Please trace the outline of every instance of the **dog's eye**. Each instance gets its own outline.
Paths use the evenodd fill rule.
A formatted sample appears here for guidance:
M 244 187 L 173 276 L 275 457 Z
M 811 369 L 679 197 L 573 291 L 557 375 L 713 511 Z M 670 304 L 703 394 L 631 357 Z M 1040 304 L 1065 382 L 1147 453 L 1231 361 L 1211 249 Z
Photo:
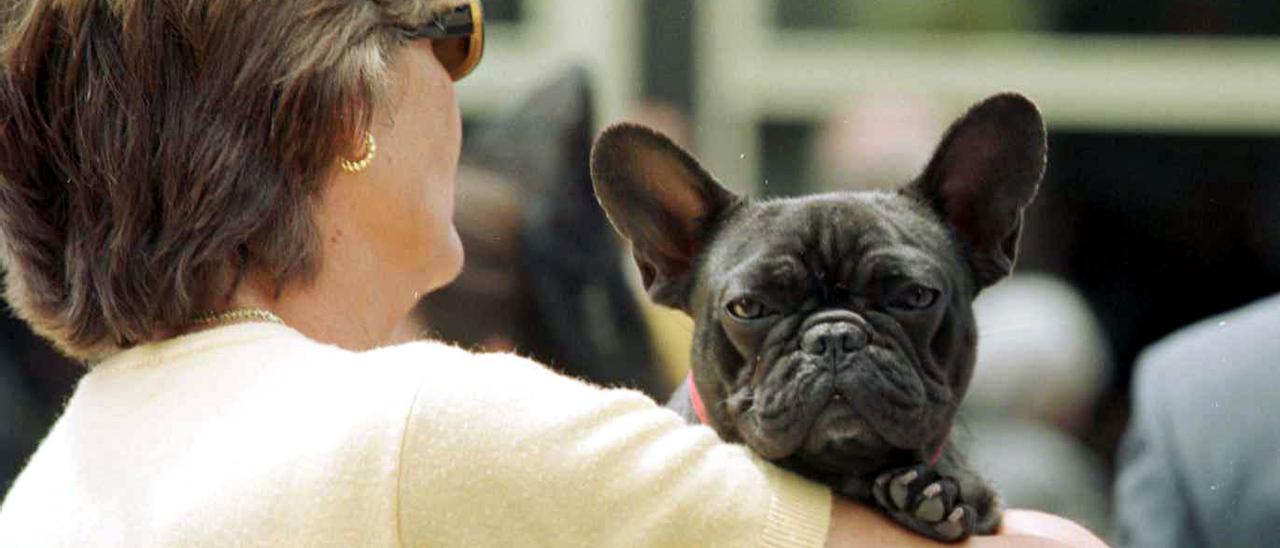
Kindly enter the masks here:
M 932 306 L 936 301 L 941 293 L 937 290 L 923 285 L 913 283 L 904 286 L 893 294 L 888 304 L 894 308 L 913 311 L 926 309 Z
M 756 300 L 750 297 L 739 297 L 734 299 L 727 304 L 726 308 L 730 315 L 739 320 L 749 320 L 761 318 L 765 315 L 766 310 L 763 304 Z

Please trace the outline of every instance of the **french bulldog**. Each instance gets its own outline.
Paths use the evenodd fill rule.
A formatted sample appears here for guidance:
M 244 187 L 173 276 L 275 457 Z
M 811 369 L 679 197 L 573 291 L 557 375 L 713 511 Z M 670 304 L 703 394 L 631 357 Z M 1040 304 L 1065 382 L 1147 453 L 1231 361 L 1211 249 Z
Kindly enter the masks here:
M 592 146 L 591 171 L 595 193 L 615 229 L 628 241 L 648 294 L 654 302 L 686 312 L 695 322 L 691 376 L 668 404 L 690 420 L 708 423 L 724 440 L 745 444 L 768 460 L 831 486 L 838 493 L 877 506 L 902 525 L 937 541 L 959 541 L 972 534 L 993 534 L 1001 521 L 997 495 L 964 461 L 949 440 L 953 422 L 972 375 L 977 340 L 971 303 L 980 291 L 1008 275 L 1014 265 L 1024 210 L 1036 194 L 1046 163 L 1045 127 L 1036 106 L 1022 95 L 1005 92 L 975 104 L 947 130 L 923 173 L 900 191 L 839 192 L 781 199 L 749 199 L 726 190 L 690 155 L 661 134 L 639 125 L 619 124 L 606 129 Z

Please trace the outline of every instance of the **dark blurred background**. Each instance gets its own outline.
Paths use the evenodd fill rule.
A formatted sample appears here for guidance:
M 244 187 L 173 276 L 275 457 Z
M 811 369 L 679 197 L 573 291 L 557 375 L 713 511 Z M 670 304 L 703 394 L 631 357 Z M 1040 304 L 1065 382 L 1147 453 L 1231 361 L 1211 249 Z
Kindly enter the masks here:
M 687 368 L 688 323 L 677 314 L 652 309 L 629 284 L 633 274 L 592 204 L 584 162 L 586 142 L 604 124 L 626 117 L 659 127 L 698 156 L 727 186 L 760 197 L 895 186 L 920 169 L 945 125 L 969 104 L 1003 89 L 1018 89 L 1039 103 L 1050 128 L 1049 172 L 1029 219 L 1018 277 L 990 296 L 980 311 L 985 346 L 975 391 L 974 425 L 984 424 L 982 410 L 1021 406 L 1026 423 L 1078 449 L 1088 492 L 1071 501 L 1040 504 L 1105 529 L 1110 466 L 1125 423 L 1132 362 L 1145 346 L 1182 325 L 1280 291 L 1280 4 L 1272 0 L 968 0 L 960 3 L 931 0 L 753 0 L 697 3 L 692 0 L 485 0 L 490 39 L 482 69 L 458 86 L 468 129 L 457 219 L 468 245 L 468 268 L 459 284 L 418 309 L 421 331 L 479 348 L 514 349 L 599 382 L 636 386 L 661 399 Z M 5 321 L 0 366 L 0 411 L 13 415 L 0 432 L 0 491 L 57 411 L 75 379 L 75 365 L 59 361 L 15 321 Z M 586 349 L 565 339 L 580 328 L 596 330 Z M 1035 357 L 1070 347 L 1060 364 Z M 975 425 L 974 444 L 989 438 Z M 1022 430 L 996 425 L 999 434 Z

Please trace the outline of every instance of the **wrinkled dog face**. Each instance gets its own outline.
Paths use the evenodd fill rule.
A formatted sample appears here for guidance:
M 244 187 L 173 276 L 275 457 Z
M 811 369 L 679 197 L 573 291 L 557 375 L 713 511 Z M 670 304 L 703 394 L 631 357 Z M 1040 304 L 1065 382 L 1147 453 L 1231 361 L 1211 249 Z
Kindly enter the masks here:
M 1036 108 L 1022 96 L 1003 94 L 977 104 L 950 128 L 923 175 L 901 192 L 849 192 L 755 202 L 731 194 L 712 179 L 693 158 L 660 135 L 639 126 L 613 126 L 597 140 L 591 165 L 597 194 L 615 226 L 630 242 L 647 290 L 656 302 L 687 311 L 696 321 L 693 363 L 697 389 L 707 407 L 710 422 L 727 440 L 742 441 L 767 458 L 822 475 L 871 474 L 892 465 L 925 461 L 942 446 L 972 373 L 976 331 L 970 305 L 978 291 L 1005 276 L 1013 265 L 1023 209 L 1034 195 L 1044 167 L 1044 128 Z
M 878 193 L 849 193 L 763 203 L 741 211 L 725 229 L 706 259 L 700 286 L 695 288 L 693 308 L 698 316 L 694 361 L 715 366 L 715 372 L 698 376 L 721 380 L 723 406 L 715 417 L 762 455 L 776 460 L 792 456 L 810 467 L 824 471 L 847 471 L 852 465 L 875 471 L 900 452 L 926 453 L 942 441 L 968 381 L 974 337 L 969 301 L 973 285 L 958 275 L 964 268 L 945 231 L 924 210 L 902 196 Z

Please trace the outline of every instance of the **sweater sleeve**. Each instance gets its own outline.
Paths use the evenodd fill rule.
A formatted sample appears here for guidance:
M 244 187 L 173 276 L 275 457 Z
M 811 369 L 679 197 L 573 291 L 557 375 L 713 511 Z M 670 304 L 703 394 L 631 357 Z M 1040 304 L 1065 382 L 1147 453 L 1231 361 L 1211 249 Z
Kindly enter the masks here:
M 474 355 L 455 350 L 447 357 L 433 356 L 406 423 L 399 467 L 399 532 L 405 546 L 729 546 L 806 547 L 823 545 L 829 523 L 832 496 L 826 488 L 766 463 L 742 446 L 723 443 L 710 428 L 689 425 L 639 392 L 600 388 L 556 374 L 535 363 L 509 355 Z

